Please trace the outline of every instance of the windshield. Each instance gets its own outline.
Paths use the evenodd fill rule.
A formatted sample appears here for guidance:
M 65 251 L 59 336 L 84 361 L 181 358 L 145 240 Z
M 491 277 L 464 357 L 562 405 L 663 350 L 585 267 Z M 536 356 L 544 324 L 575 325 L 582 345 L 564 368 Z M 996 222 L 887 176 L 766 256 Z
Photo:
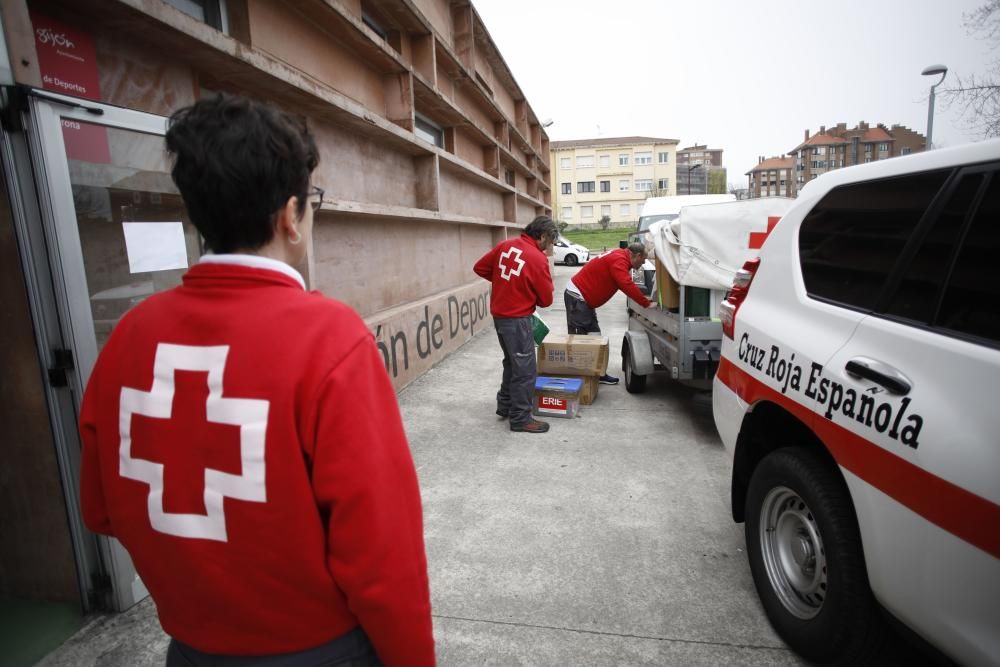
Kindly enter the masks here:
M 673 221 L 679 217 L 679 213 L 671 213 L 669 214 L 653 215 L 640 217 L 638 232 L 640 233 L 647 232 L 652 224 L 661 221 Z

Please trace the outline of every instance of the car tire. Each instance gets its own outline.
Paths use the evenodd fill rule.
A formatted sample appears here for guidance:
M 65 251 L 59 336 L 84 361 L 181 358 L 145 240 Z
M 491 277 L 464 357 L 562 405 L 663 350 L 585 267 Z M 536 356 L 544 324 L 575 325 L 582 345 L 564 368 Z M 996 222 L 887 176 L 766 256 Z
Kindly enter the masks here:
M 870 589 L 858 526 L 846 485 L 831 462 L 820 453 L 802 446 L 778 449 L 764 458 L 753 471 L 746 498 L 746 540 L 750 567 L 758 594 L 769 620 L 780 637 L 797 653 L 817 663 L 864 664 L 878 657 L 890 632 Z
M 567 254 L 563 261 L 566 266 L 576 266 L 578 262 L 578 257 L 574 254 Z
M 622 350 L 622 367 L 625 379 L 625 387 L 628 392 L 633 394 L 644 393 L 646 386 L 646 382 L 647 376 L 636 374 L 632 368 L 630 348 L 627 341 L 623 341 Z

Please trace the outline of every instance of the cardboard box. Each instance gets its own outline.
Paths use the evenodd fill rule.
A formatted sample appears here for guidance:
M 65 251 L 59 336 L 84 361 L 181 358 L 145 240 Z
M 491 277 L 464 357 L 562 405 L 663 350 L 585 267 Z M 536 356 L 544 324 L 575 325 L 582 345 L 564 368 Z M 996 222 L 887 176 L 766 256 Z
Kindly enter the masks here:
M 581 378 L 558 378 L 543 376 L 538 376 L 536 380 L 532 413 L 538 416 L 565 418 L 575 418 L 579 409 L 581 388 L 583 384 Z
M 680 301 L 680 287 L 670 274 L 666 266 L 658 258 L 655 260 L 656 276 L 656 301 L 660 308 L 678 310 Z
M 565 378 L 577 378 L 583 381 L 582 387 L 581 387 L 579 400 L 581 405 L 590 405 L 596 400 L 600 384 L 599 381 L 599 376 L 594 375 L 588 376 L 580 376 L 556 374 L 550 374 L 550 377 Z
M 550 375 L 600 376 L 606 373 L 609 359 L 609 342 L 607 337 L 583 335 L 571 335 L 550 333 L 538 348 L 537 365 L 539 374 Z

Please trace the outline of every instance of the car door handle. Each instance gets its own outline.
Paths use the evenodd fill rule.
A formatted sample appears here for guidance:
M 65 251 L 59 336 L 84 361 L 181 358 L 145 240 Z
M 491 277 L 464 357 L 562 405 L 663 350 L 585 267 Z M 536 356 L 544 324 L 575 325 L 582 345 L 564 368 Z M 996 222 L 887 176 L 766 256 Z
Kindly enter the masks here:
M 887 364 L 865 357 L 855 357 L 847 362 L 845 369 L 848 374 L 870 380 L 886 389 L 890 393 L 898 395 L 906 395 L 911 389 L 911 382 L 907 377 Z

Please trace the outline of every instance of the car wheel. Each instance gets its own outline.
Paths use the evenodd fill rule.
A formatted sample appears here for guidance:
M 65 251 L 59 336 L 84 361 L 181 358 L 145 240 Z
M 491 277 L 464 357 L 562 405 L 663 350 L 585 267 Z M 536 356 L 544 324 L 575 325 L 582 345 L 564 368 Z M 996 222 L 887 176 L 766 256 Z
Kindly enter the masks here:
M 623 341 L 622 350 L 622 368 L 624 373 L 626 390 L 630 393 L 637 394 L 645 391 L 646 383 L 646 375 L 640 375 L 635 373 L 632 368 L 630 350 L 627 341 Z
M 576 266 L 578 262 L 578 257 L 574 254 L 567 254 L 564 259 L 564 264 L 568 266 Z
M 780 637 L 795 651 L 813 662 L 864 663 L 878 653 L 889 631 L 869 587 L 858 526 L 846 487 L 832 464 L 815 451 L 799 447 L 778 449 L 760 461 L 751 478 L 746 501 L 746 541 L 753 580 L 768 618 Z

